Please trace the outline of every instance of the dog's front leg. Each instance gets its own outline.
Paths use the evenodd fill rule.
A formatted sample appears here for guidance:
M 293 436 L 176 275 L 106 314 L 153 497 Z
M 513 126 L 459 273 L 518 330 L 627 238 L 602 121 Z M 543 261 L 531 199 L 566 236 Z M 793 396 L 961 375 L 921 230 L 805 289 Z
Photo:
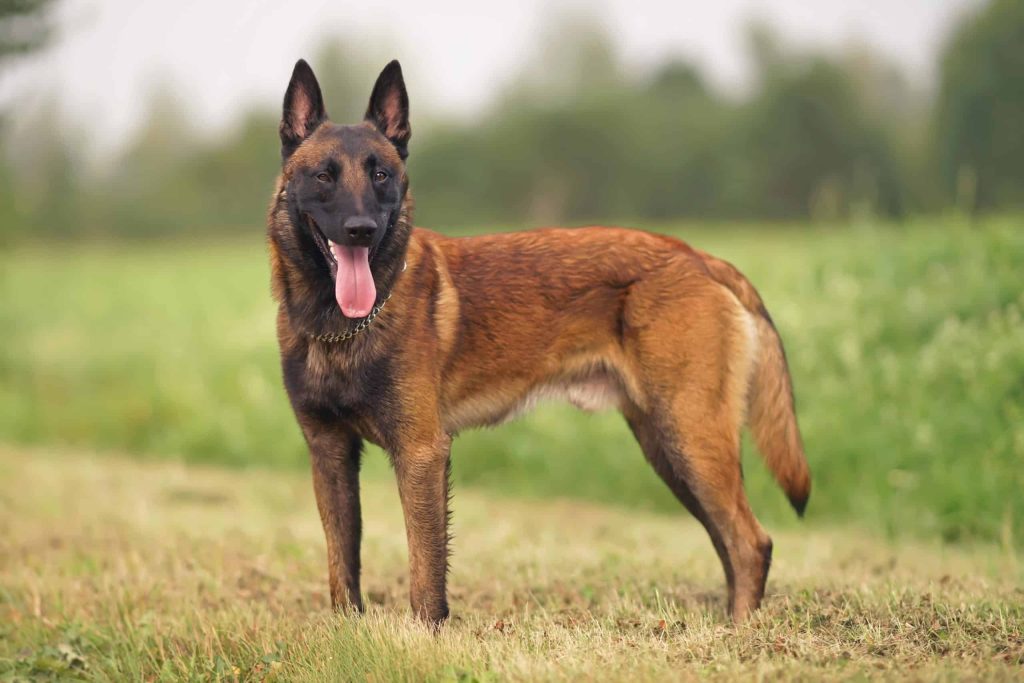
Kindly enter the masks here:
M 361 507 L 359 492 L 359 476 L 361 442 L 359 438 L 345 429 L 317 422 L 301 421 L 311 455 L 315 496 L 324 529 L 327 546 L 330 595 L 334 609 L 352 608 L 361 612 L 363 608 L 360 592 Z
M 446 435 L 422 442 L 409 444 L 399 449 L 393 456 L 407 532 L 410 572 L 410 602 L 414 614 L 436 625 L 446 619 L 449 613 L 446 596 L 446 583 L 448 555 L 448 502 L 450 455 L 450 438 Z

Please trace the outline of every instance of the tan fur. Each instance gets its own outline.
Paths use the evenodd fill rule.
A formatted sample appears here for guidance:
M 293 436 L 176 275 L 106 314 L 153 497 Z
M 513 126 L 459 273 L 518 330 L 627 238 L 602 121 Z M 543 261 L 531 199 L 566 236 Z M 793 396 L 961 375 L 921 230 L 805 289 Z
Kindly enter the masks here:
M 368 336 L 347 347 L 309 345 L 306 357 L 308 380 L 312 387 L 348 366 L 384 352 L 391 359 L 400 405 L 389 408 L 404 421 L 395 465 L 406 501 L 420 495 L 440 501 L 447 454 L 439 452 L 449 436 L 469 427 L 509 420 L 544 399 L 566 399 L 586 409 L 618 408 L 625 414 L 657 472 L 708 528 L 726 568 L 733 615 L 740 620 L 761 601 L 771 543 L 751 512 L 743 492 L 739 464 L 739 433 L 748 409 L 758 443 L 780 481 L 791 482 L 780 462 L 804 460 L 791 439 L 795 428 L 785 384 L 776 380 L 785 373 L 775 332 L 764 318 L 750 310 L 752 289 L 722 283 L 723 264 L 674 240 L 621 229 L 549 230 L 495 237 L 452 239 L 415 229 L 406 255 L 407 269 L 397 279 L 391 300 Z M 410 530 L 414 594 L 417 610 L 431 615 L 436 569 L 424 569 L 436 552 L 420 546 L 424 537 L 439 538 L 438 520 L 447 517 L 443 508 L 425 518 L 424 536 Z M 385 445 L 389 438 L 371 418 L 353 425 L 361 436 Z M 291 333 L 282 335 L 282 347 L 297 343 Z M 433 299 L 432 316 L 426 316 L 427 300 Z M 414 530 L 416 514 L 406 510 Z
M 770 319 L 759 295 L 746 278 L 732 265 L 703 252 L 698 252 L 707 264 L 712 275 L 730 289 L 750 312 L 750 319 L 755 327 L 759 342 L 754 368 L 751 374 L 748 394 L 749 412 L 747 422 L 750 426 L 759 450 L 768 467 L 795 507 L 801 512 L 810 494 L 810 474 L 796 420 L 792 385 L 781 340 Z
M 754 287 L 731 265 L 675 239 L 622 228 L 549 229 L 457 239 L 410 227 L 412 202 L 403 161 L 408 139 L 407 102 L 399 68 L 393 63 L 381 74 L 368 110 L 368 123 L 343 128 L 324 121 L 299 145 L 291 134 L 307 119 L 286 108 L 281 130 L 286 159 L 267 218 L 273 293 L 280 305 L 277 326 L 285 384 L 311 454 L 315 494 L 327 541 L 330 590 L 334 606 L 361 609 L 359 550 L 361 527 L 358 480 L 360 446 L 366 440 L 385 448 L 394 464 L 408 535 L 411 604 L 415 614 L 436 624 L 447 618 L 448 508 L 451 438 L 462 430 L 512 419 L 543 400 L 565 400 L 585 410 L 617 409 L 623 414 L 655 472 L 706 528 L 726 573 L 732 618 L 742 621 L 762 600 L 773 545 L 746 502 L 740 466 L 740 430 L 747 419 L 768 465 L 799 511 L 808 499 L 810 480 L 795 418 L 790 381 L 781 342 Z M 345 318 L 335 305 L 331 258 L 317 234 L 337 228 L 347 212 L 388 217 L 377 225 L 369 263 L 382 309 L 369 327 L 339 343 L 322 338 L 353 331 L 360 322 Z M 307 66 L 300 62 L 289 93 L 304 88 L 319 97 Z M 335 204 L 316 226 L 303 206 L 326 206 L 321 194 Z M 306 192 L 291 206 L 288 193 Z M 351 239 L 335 230 L 333 240 Z

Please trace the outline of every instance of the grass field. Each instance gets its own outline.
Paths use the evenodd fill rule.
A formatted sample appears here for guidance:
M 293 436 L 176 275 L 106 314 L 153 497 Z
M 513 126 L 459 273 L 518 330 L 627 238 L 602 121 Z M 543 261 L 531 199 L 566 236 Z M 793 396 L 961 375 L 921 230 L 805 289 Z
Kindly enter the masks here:
M 17 484 L 0 490 L 0 680 L 311 680 L 410 681 L 732 679 L 1019 679 L 1024 663 L 1024 573 L 1012 554 L 990 545 L 953 546 L 919 542 L 892 543 L 827 525 L 775 534 L 776 554 L 765 605 L 749 624 L 736 628 L 725 621 L 723 581 L 707 536 L 691 519 L 562 500 L 523 502 L 461 487 L 455 492 L 455 541 L 451 585 L 453 618 L 436 637 L 412 619 L 407 605 L 404 528 L 394 485 L 375 480 L 365 487 L 364 587 L 369 613 L 358 619 L 328 611 L 323 542 L 307 474 L 151 462 L 79 453 L 0 448 L 0 477 Z
M 776 554 L 765 605 L 751 623 L 735 629 L 724 618 L 724 583 L 709 540 L 650 472 L 620 418 L 549 406 L 510 426 L 464 434 L 455 442 L 455 552 L 451 582 L 452 621 L 435 637 L 409 618 L 402 516 L 385 458 L 371 451 L 364 463 L 364 590 L 370 611 L 358 620 L 328 611 L 323 538 L 312 500 L 307 457 L 280 383 L 263 238 L 231 242 L 29 247 L 0 255 L 0 521 L 0 680 L 486 680 L 718 678 L 1018 678 L 1024 666 L 1024 595 L 1018 551 L 1024 519 L 1024 218 L 1009 217 L 971 226 L 958 222 L 835 230 L 745 228 L 672 230 L 739 265 L 761 289 L 787 345 L 815 485 L 806 520 L 800 525 L 752 452 L 745 453 L 746 482 L 755 510 L 775 539 Z
M 748 227 L 679 229 L 671 231 L 738 264 L 761 290 L 787 344 L 815 488 L 808 511 L 810 522 L 846 523 L 883 536 L 997 541 L 1013 547 L 1024 527 L 1024 278 L 1024 217 L 1006 217 L 972 227 L 953 221 L 836 230 Z M 265 250 L 258 229 L 250 241 L 101 246 L 28 247 L 0 255 L 0 326 L 6 333 L 0 348 L 0 443 L 64 446 L 238 466 L 261 465 L 306 468 L 307 456 L 282 390 L 277 362 Z M 678 511 L 678 505 L 648 468 L 618 415 L 581 415 L 568 408 L 545 408 L 524 421 L 495 430 L 466 433 L 455 442 L 455 482 L 515 496 L 564 496 L 655 511 Z M 747 483 L 756 511 L 771 528 L 793 524 L 793 516 L 756 457 L 746 455 Z M 371 453 L 366 465 L 368 478 L 387 476 L 385 459 Z

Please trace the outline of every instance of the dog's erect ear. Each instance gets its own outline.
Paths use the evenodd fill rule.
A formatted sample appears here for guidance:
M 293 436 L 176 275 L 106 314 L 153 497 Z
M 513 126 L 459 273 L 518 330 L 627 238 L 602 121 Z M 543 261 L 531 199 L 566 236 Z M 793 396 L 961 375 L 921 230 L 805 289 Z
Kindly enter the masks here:
M 365 118 L 373 124 L 397 149 L 402 159 L 408 157 L 408 144 L 411 134 L 409 119 L 409 103 L 400 64 L 397 60 L 393 60 L 383 69 L 374 86 Z
M 287 159 L 295 150 L 327 117 L 320 88 L 313 71 L 305 60 L 300 59 L 295 66 L 284 98 L 282 119 L 279 128 L 282 147 L 282 158 Z

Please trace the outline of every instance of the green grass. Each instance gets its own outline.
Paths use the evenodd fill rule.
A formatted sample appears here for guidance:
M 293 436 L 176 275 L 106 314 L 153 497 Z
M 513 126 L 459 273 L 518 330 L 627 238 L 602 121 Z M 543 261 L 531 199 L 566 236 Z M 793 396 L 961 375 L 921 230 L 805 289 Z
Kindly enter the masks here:
M 454 552 L 450 588 L 453 618 L 436 636 L 413 619 L 408 608 L 404 528 L 395 486 L 379 479 L 364 486 L 363 587 L 369 610 L 362 618 L 332 614 L 327 605 L 325 549 L 308 476 L 301 472 L 232 469 L 0 447 L 0 479 L 15 484 L 0 489 L 0 680 L 191 681 L 286 681 L 713 680 L 1018 679 L 1024 662 L 1024 573 L 1014 554 L 990 545 L 953 546 L 919 541 L 892 543 L 828 525 L 775 533 L 776 551 L 764 606 L 749 623 L 736 628 L 726 621 L 722 572 L 706 535 L 694 520 L 571 501 L 516 501 L 459 486 L 455 493 Z
M 799 413 L 816 486 L 807 513 L 812 522 L 853 524 L 877 534 L 954 540 L 996 540 L 1012 548 L 1024 527 L 1024 285 L 1024 217 L 1004 217 L 970 228 L 953 220 L 846 230 L 700 227 L 675 231 L 692 243 L 735 262 L 761 290 L 785 340 L 795 379 Z M 248 242 L 27 248 L 0 255 L 0 442 L 31 445 L 58 445 L 239 466 L 306 467 L 306 454 L 279 380 L 265 250 L 258 229 Z M 545 407 L 523 421 L 494 430 L 466 433 L 455 442 L 455 482 L 517 496 L 566 496 L 657 511 L 680 509 L 648 468 L 618 415 L 581 415 L 568 408 Z M 794 523 L 783 499 L 748 448 L 747 481 L 755 509 L 770 529 Z M 385 459 L 371 453 L 366 465 L 370 479 L 386 476 Z

